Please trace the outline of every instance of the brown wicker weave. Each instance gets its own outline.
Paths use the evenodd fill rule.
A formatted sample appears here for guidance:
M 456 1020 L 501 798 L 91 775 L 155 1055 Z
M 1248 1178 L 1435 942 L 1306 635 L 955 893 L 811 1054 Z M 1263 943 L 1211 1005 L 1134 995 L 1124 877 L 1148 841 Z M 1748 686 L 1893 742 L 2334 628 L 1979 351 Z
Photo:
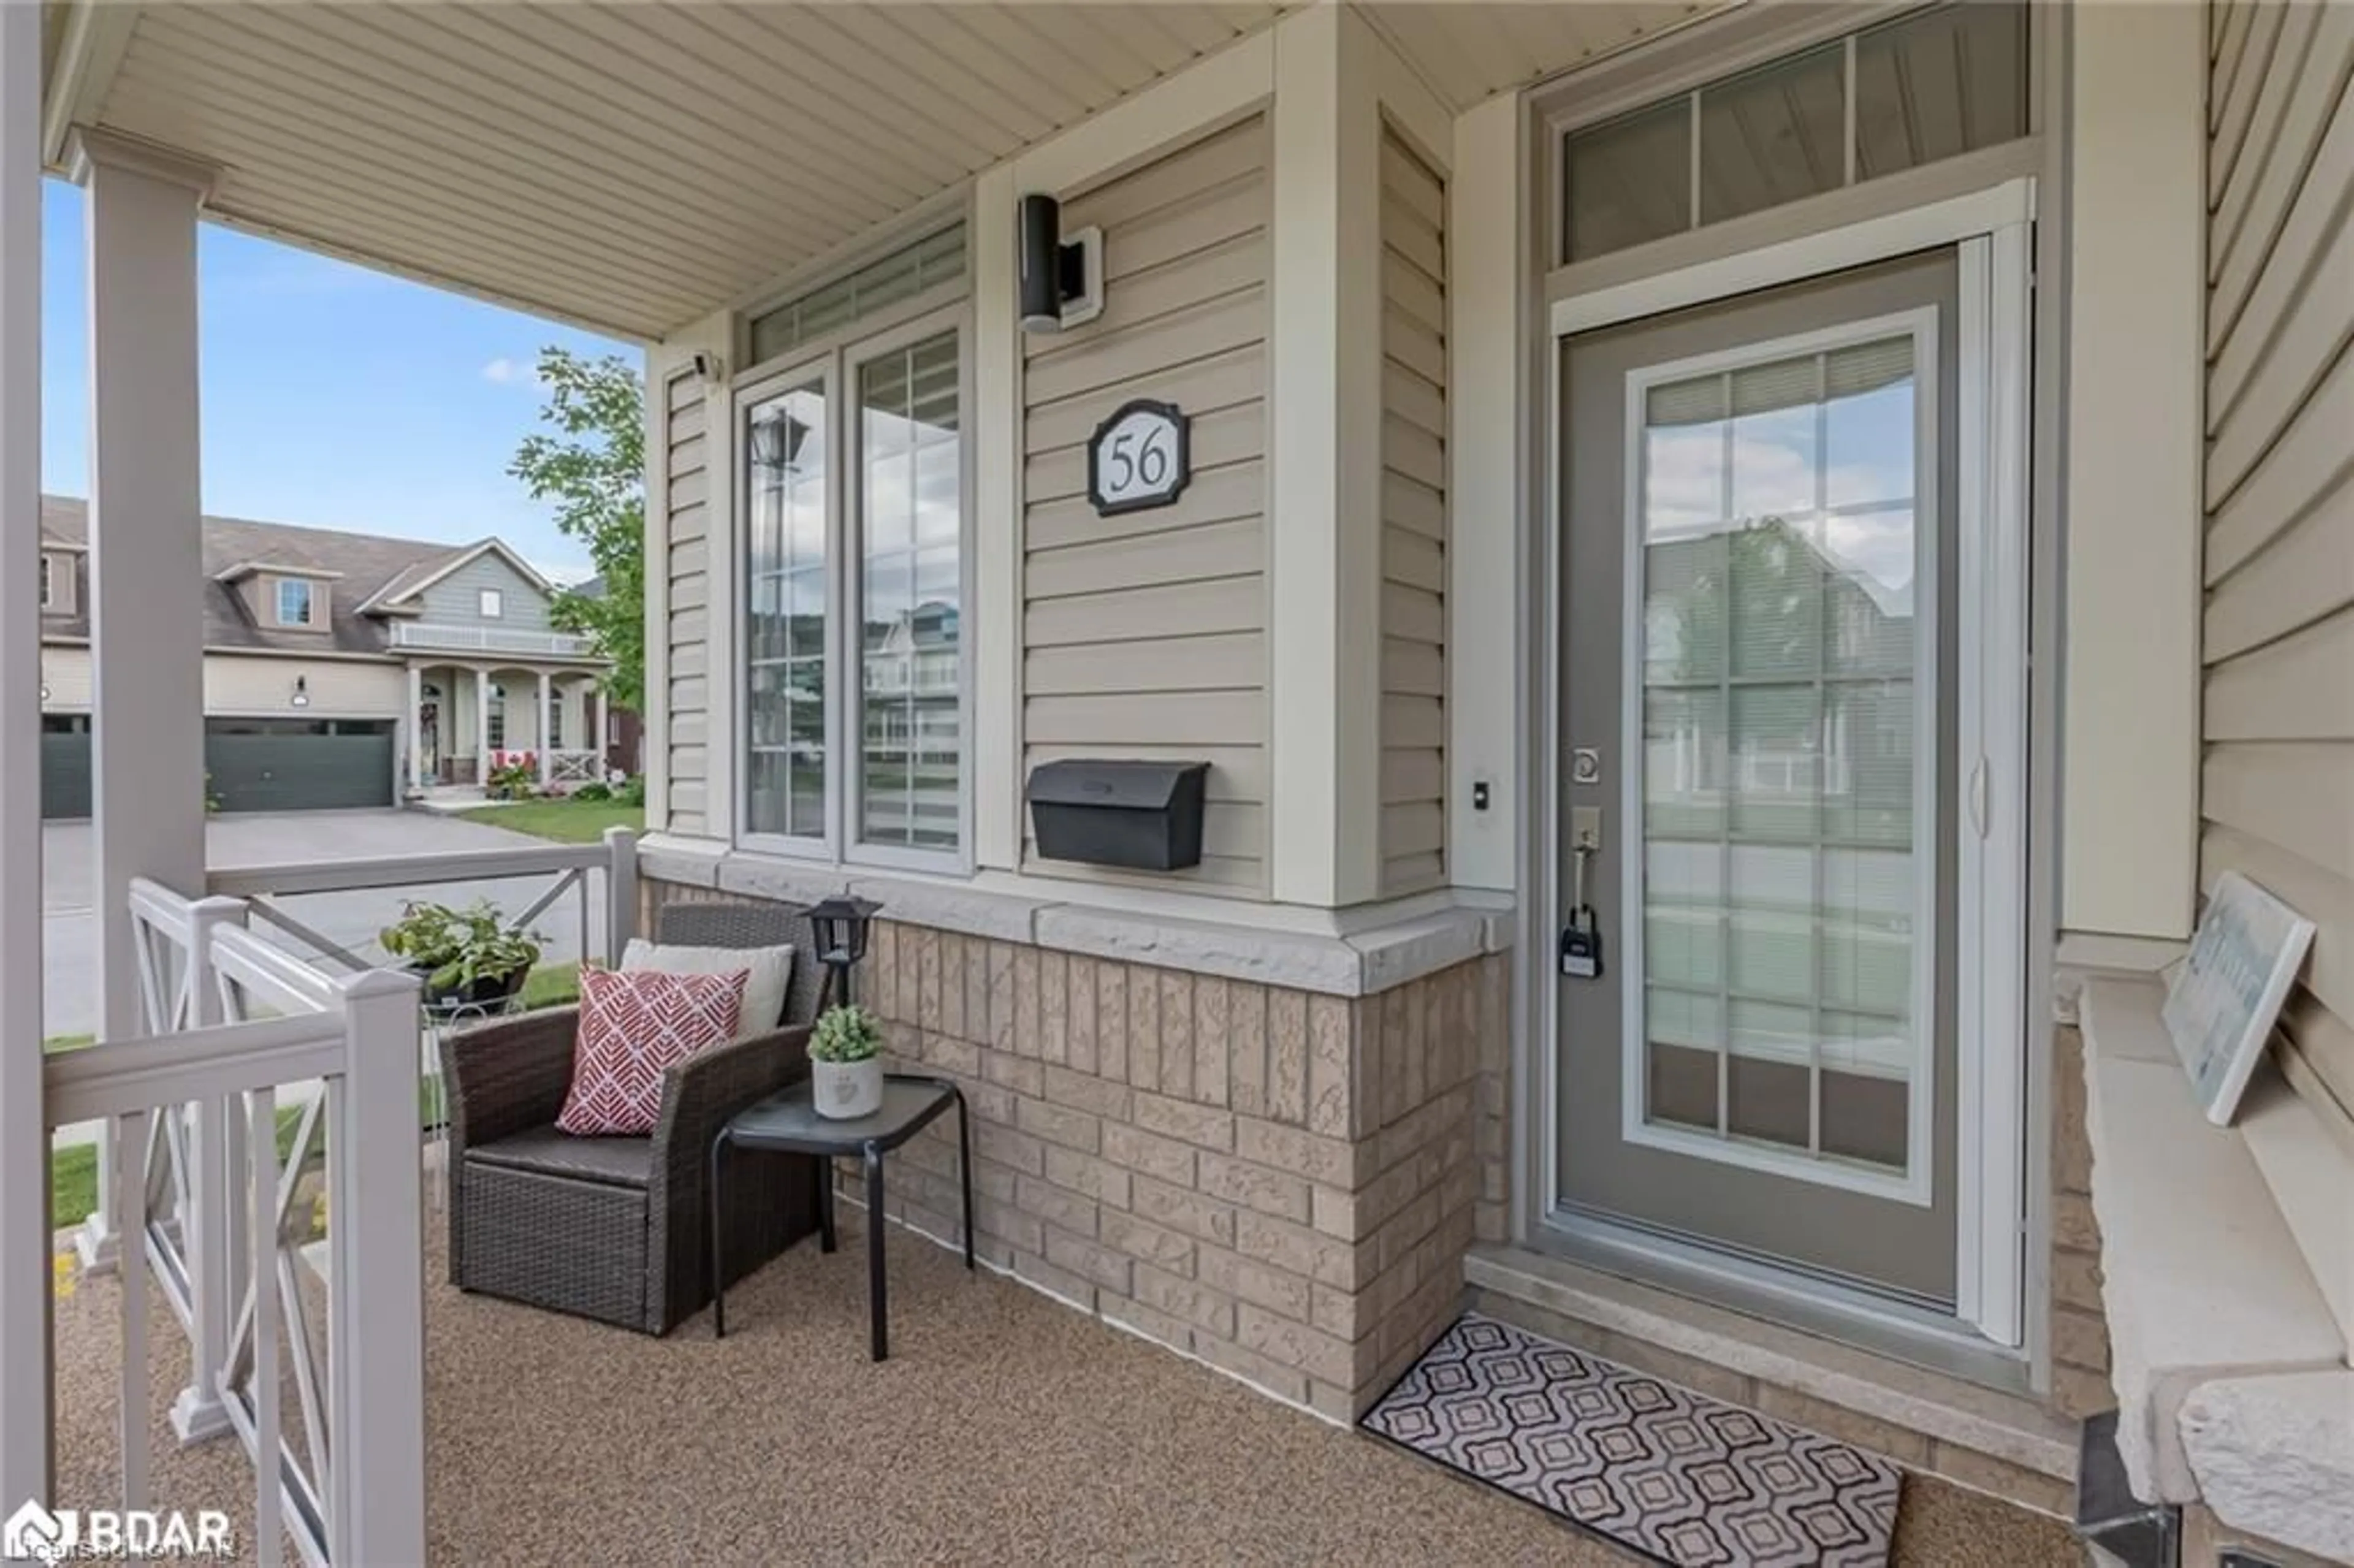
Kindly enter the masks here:
M 668 1071 L 656 1131 L 648 1139 L 572 1139 L 553 1128 L 571 1077 L 577 1009 L 546 1010 L 442 1036 L 441 1059 L 449 1110 L 451 1279 L 461 1287 L 663 1335 L 709 1301 L 705 1164 L 713 1139 L 730 1116 L 807 1074 L 804 1046 L 822 988 L 806 914 L 792 906 L 673 905 L 660 911 L 660 939 L 670 944 L 748 948 L 790 942 L 797 948 L 782 1029 L 705 1053 Z M 731 1280 L 752 1272 L 816 1227 L 817 1162 L 800 1155 L 734 1150 L 728 1158 L 725 1255 Z

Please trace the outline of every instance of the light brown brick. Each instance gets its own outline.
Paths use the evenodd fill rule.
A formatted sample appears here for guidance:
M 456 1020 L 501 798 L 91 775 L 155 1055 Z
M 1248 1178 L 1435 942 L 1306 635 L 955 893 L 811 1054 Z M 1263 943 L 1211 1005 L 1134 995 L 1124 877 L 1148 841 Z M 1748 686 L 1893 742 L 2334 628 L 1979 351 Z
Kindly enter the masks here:
M 1044 1097 L 1052 1102 L 1116 1120 L 1126 1120 L 1129 1115 L 1131 1091 L 1126 1085 L 1055 1065 L 1050 1061 L 1043 1066 Z
M 2104 1311 L 2101 1289 L 2101 1275 L 2097 1259 L 2086 1253 L 2062 1252 L 2054 1255 L 2052 1261 L 2052 1295 L 2056 1303 L 2096 1313 Z
M 1309 1396 L 1310 1380 L 1302 1372 L 1226 1340 L 1206 1333 L 1194 1336 L 1193 1352 L 1218 1368 L 1280 1399 L 1304 1404 Z
M 1017 1122 L 1022 1130 L 1045 1141 L 1092 1154 L 1099 1150 L 1102 1135 L 1100 1120 L 1093 1115 L 1038 1099 L 1023 1099 L 1020 1104 Z M 1034 1062 L 1025 1065 L 1035 1067 L 1041 1065 Z
M 1240 1118 L 1235 1123 L 1235 1150 L 1239 1158 L 1345 1189 L 1354 1189 L 1359 1183 L 1363 1147 L 1341 1140 L 1326 1139 L 1271 1122 Z
M 986 1028 L 985 1038 L 998 1049 L 1022 1054 L 1015 1040 L 1015 1012 L 1013 1001 L 1014 947 L 1002 941 L 991 941 L 988 946 L 985 975 L 981 978 L 981 992 L 985 997 L 986 1018 L 975 1018 L 976 1031 Z
M 1315 1378 L 1353 1388 L 1359 1373 L 1356 1346 L 1302 1323 L 1275 1315 L 1246 1302 L 1236 1309 L 1235 1336 L 1238 1343 L 1280 1363 L 1296 1367 Z
M 1233 1302 L 1219 1293 L 1193 1280 L 1182 1277 L 1140 1262 L 1133 1266 L 1133 1293 L 1139 1300 L 1221 1337 L 1231 1339 L 1235 1335 L 1236 1310 Z
M 1161 994 L 1159 978 L 1153 969 L 1140 966 L 1129 966 L 1128 977 L 1129 1082 L 1140 1088 L 1158 1091 L 1161 1081 Z
M 2062 1193 L 2054 1198 L 2052 1240 L 2055 1247 L 2096 1254 L 2100 1245 L 2100 1233 L 2090 1198 L 2078 1193 Z
M 1012 1268 L 1016 1277 L 1086 1311 L 1094 1311 L 1098 1298 L 1097 1286 L 1091 1279 L 1051 1263 L 1033 1249 L 1018 1249 L 1012 1255 Z
M 939 1031 L 965 1041 L 986 1041 L 986 1033 L 974 1031 L 968 1021 L 970 1011 L 964 987 L 944 979 L 939 994 Z M 939 931 L 939 972 L 946 977 L 963 974 L 965 968 L 965 937 L 950 930 Z
M 1042 1174 L 1044 1169 L 1042 1146 L 1038 1139 L 993 1120 L 979 1119 L 972 1128 L 976 1153 L 983 1158 L 1030 1174 Z
M 1197 1102 L 1224 1107 L 1230 1102 L 1230 1033 L 1228 981 L 1215 976 L 1196 976 L 1193 988 L 1193 1061 L 1192 1092 Z
M 1046 1181 L 1118 1209 L 1129 1206 L 1131 1174 L 1096 1157 L 1058 1145 L 1047 1145 L 1044 1150 L 1044 1171 Z
M 1278 1122 L 1303 1126 L 1307 1119 L 1309 1095 L 1308 998 L 1303 991 L 1274 989 L 1268 994 L 1269 1117 Z
M 1929 1458 L 1929 1440 L 1921 1434 L 1790 1389 L 1761 1383 L 1754 1387 L 1753 1402 L 1759 1412 L 1911 1465 L 1925 1467 Z
M 1094 959 L 1074 954 L 1070 956 L 1068 982 L 1067 1065 L 1076 1072 L 1099 1074 L 1097 1022 L 1098 966 Z M 1124 1071 L 1117 1074 L 1102 1074 L 1105 1077 L 1124 1080 Z
M 1365 1296 L 1311 1282 L 1309 1310 L 1304 1320 L 1320 1331 L 1346 1341 L 1353 1341 L 1357 1337 L 1360 1306 L 1370 1298 Z
M 1142 1262 L 1191 1279 L 1195 1272 L 1197 1242 L 1193 1238 L 1115 1210 L 1102 1215 L 1097 1234 L 1103 1244 Z
M 1044 1180 L 1024 1175 L 1018 1180 L 1016 1200 L 1020 1207 L 1073 1235 L 1092 1239 L 1098 1234 L 1097 1206 L 1093 1200 L 1055 1185 Z
M 1198 1158 L 1198 1187 L 1203 1193 L 1281 1218 L 1304 1224 L 1310 1218 L 1310 1185 L 1303 1178 L 1205 1151 Z
M 1229 1112 L 1140 1090 L 1133 1097 L 1130 1116 L 1138 1128 L 1211 1149 L 1231 1150 L 1235 1142 L 1235 1119 Z
M 1359 1289 L 1370 1274 L 1371 1243 L 1347 1244 L 1324 1235 L 1307 1227 L 1248 1211 L 1237 1213 L 1233 1245 L 1244 1256 L 1344 1289 Z
M 918 982 L 918 1024 L 926 1030 L 939 1031 L 942 1026 L 942 979 L 939 933 L 925 927 L 919 932 L 917 947 Z
M 2052 1368 L 2052 1387 L 2051 1405 L 2069 1417 L 2080 1420 L 2117 1407 L 2115 1391 L 2107 1374 L 2061 1363 Z
M 1193 977 L 1188 971 L 1161 969 L 1156 975 L 1159 996 L 1160 1062 L 1158 1089 L 1163 1094 L 1187 1100 L 1193 1097 L 1194 1049 Z
M 1006 1126 L 1013 1125 L 1020 1096 L 1016 1088 L 986 1081 L 967 1082 L 962 1086 L 970 1116 L 976 1123 L 988 1122 Z M 984 1064 L 997 1054 L 977 1046 L 971 1048 Z
M 1309 1128 L 1320 1135 L 1345 1139 L 1353 1133 L 1350 1079 L 1352 1050 L 1350 1030 L 1352 1009 L 1347 999 L 1318 995 L 1309 1000 L 1310 1065 Z
M 1267 1044 L 1267 992 L 1264 987 L 1246 982 L 1227 982 L 1227 1000 L 1230 1098 L 1235 1111 L 1259 1118 L 1268 1114 L 1268 1070 Z
M 1131 1206 L 1135 1213 L 1155 1223 L 1224 1245 L 1235 1245 L 1237 1233 L 1237 1211 L 1230 1204 L 1140 1174 L 1131 1181 Z
M 1096 960 L 1097 1007 L 1096 1024 L 1098 1054 L 1097 1071 L 1102 1077 L 1128 1081 L 1131 1075 L 1128 1040 L 1127 968 L 1117 962 Z
M 1004 1051 L 992 1049 L 982 1053 L 984 1075 L 991 1081 L 1013 1090 L 1022 1096 L 1035 1097 L 1043 1095 L 1043 1064 L 1034 1059 L 1026 1059 Z
M 1383 1042 L 1379 1077 L 1373 1086 L 1379 1100 L 1378 1125 L 1385 1127 L 1398 1120 L 1410 1107 L 1405 1088 L 1406 1062 L 1408 1054 L 1418 1048 L 1419 1031 L 1411 1024 L 1405 988 L 1393 988 L 1375 998 L 1382 1021 Z
M 1114 1124 L 1103 1127 L 1101 1149 L 1105 1159 L 1128 1169 L 1190 1190 L 1195 1180 L 1195 1150 L 1190 1146 L 1134 1128 Z
M 945 1072 L 960 1078 L 976 1078 L 981 1075 L 981 1051 L 971 1044 L 943 1033 L 921 1032 L 922 1055 L 928 1066 L 938 1072 Z
M 1178 1351 L 1189 1350 L 1193 1338 L 1192 1326 L 1182 1319 L 1128 1298 L 1104 1294 L 1097 1302 L 1097 1312 L 1108 1321 L 1126 1328 L 1147 1339 Z
M 996 1238 L 1018 1251 L 1037 1251 L 1043 1244 L 1043 1224 L 1037 1216 L 1029 1213 L 1012 1204 L 975 1196 L 976 1233 Z
M 1227 1249 L 1204 1245 L 1197 1253 L 1196 1270 L 1203 1282 L 1243 1300 L 1251 1301 L 1288 1318 L 1306 1319 L 1311 1312 L 1311 1280 L 1243 1256 Z
M 1043 1026 L 1040 994 L 1039 951 L 1034 947 L 1022 946 L 1014 949 L 1013 975 L 1013 1020 L 1010 1047 L 1019 1054 L 1030 1057 L 1044 1057 Z
M 2110 1342 L 2105 1321 L 2100 1315 L 2056 1304 L 2052 1316 L 2052 1347 L 2055 1361 L 2105 1373 L 2109 1370 Z
M 1044 1228 L 1044 1256 L 1053 1266 L 1086 1278 L 1101 1287 L 1125 1294 L 1130 1294 L 1130 1271 L 1135 1266 L 1129 1257 L 1087 1238 L 1075 1236 L 1050 1224 Z
M 1060 1065 L 1068 1062 L 1068 955 L 1059 950 L 1040 950 L 1038 961 L 1040 1052 L 1046 1063 Z

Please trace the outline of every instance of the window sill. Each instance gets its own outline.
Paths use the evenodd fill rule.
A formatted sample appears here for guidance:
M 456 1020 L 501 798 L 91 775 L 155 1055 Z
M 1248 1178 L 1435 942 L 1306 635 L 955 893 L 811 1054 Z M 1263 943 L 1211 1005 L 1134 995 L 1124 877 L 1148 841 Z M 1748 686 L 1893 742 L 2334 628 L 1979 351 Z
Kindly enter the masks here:
M 969 877 L 808 863 L 702 839 L 656 832 L 637 846 L 642 873 L 654 879 L 800 904 L 846 892 L 879 901 L 888 919 L 991 938 L 1351 998 L 1380 992 L 1512 944 L 1512 908 L 1447 890 L 1365 909 L 1336 910 L 1243 904 L 1194 894 L 1109 888 L 986 871 Z

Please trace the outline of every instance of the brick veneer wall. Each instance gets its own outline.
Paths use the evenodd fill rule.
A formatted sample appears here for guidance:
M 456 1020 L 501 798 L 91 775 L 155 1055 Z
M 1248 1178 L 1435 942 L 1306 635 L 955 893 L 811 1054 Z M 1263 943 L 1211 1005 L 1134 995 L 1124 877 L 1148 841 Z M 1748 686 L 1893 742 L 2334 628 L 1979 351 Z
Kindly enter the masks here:
M 2073 1026 L 2054 1031 L 2053 1210 L 2052 1266 L 2052 1405 L 2076 1420 L 2114 1407 L 2116 1402 L 2109 1378 L 2109 1342 L 2101 1292 L 2100 1235 L 2091 1200 L 2092 1155 L 2087 1128 L 2082 1034 Z
M 1368 998 L 1343 998 L 878 921 L 859 995 L 885 1022 L 891 1065 L 949 1075 L 964 1087 L 972 1117 L 978 1249 L 984 1259 L 1062 1298 L 1337 1420 L 1361 1414 L 1451 1319 L 1463 1294 L 1461 1258 L 1479 1225 L 1501 1224 L 1502 1065 L 1508 1056 L 1507 962 L 1481 957 Z M 897 1155 L 885 1204 L 892 1217 L 945 1241 L 959 1230 L 953 1128 L 943 1122 Z M 647 904 L 734 895 L 649 882 Z

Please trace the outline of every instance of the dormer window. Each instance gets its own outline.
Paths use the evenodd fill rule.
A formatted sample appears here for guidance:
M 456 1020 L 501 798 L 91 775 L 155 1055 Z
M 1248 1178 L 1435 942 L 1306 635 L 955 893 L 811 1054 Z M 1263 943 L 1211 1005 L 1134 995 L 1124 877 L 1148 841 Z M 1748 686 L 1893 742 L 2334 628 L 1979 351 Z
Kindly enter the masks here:
M 275 585 L 275 608 L 277 623 L 283 627 L 309 628 L 315 625 L 316 599 L 315 586 L 309 580 L 298 578 L 279 578 Z
M 482 588 L 478 594 L 478 615 L 483 619 L 501 619 L 504 613 L 502 590 L 494 588 Z

